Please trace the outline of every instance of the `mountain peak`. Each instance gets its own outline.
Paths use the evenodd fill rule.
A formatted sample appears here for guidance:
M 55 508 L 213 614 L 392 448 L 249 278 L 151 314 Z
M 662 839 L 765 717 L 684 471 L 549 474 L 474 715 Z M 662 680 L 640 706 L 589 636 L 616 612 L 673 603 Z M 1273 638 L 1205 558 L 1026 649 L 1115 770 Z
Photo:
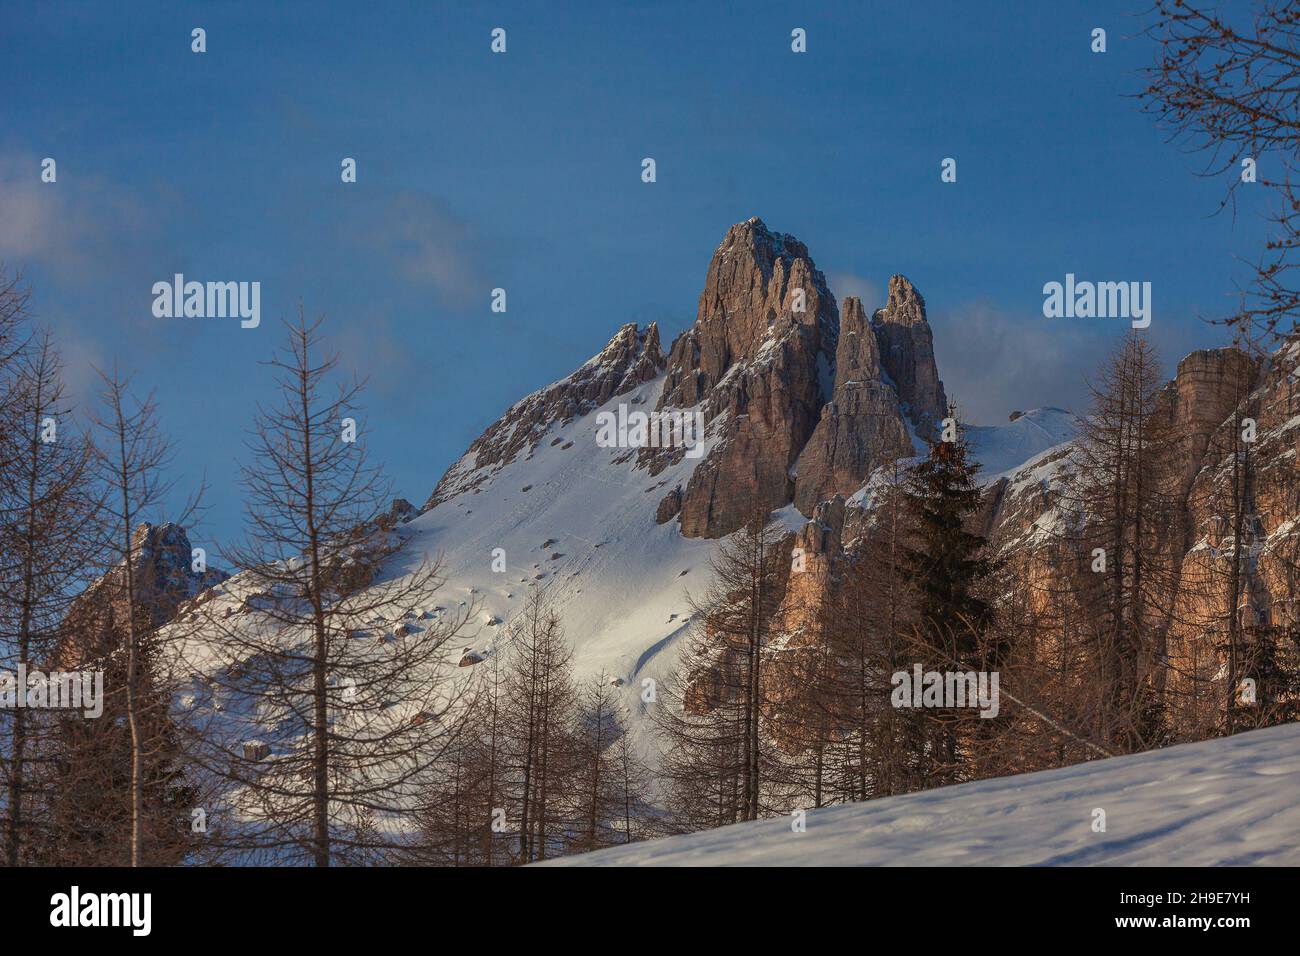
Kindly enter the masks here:
M 925 301 L 909 279 L 899 273 L 889 279 L 887 305 L 873 315 L 872 326 L 880 347 L 880 361 L 918 435 L 925 440 L 933 440 L 939 424 L 947 415 L 947 399 L 942 382 L 939 378 L 933 350 L 933 335 L 927 319 Z
M 910 324 L 925 321 L 925 301 L 911 281 L 904 274 L 895 274 L 890 277 L 887 288 L 888 296 L 885 310 L 895 316 L 894 321 Z
M 715 257 L 726 254 L 738 248 L 751 250 L 755 255 L 756 261 L 769 263 L 778 258 L 792 259 L 809 257 L 807 246 L 793 235 L 772 231 L 759 217 L 755 216 L 743 222 L 737 223 L 730 227 L 715 252 Z
M 836 494 L 853 495 L 875 468 L 913 453 L 912 442 L 901 413 L 898 394 L 882 375 L 881 346 L 858 297 L 847 297 L 844 303 L 835 362 L 834 390 L 830 401 L 823 407 L 815 431 L 801 451 L 796 468 L 795 505 L 801 513 L 811 516 L 818 504 Z
M 661 493 L 656 514 L 662 523 L 676 518 L 685 537 L 719 537 L 733 532 L 758 509 L 777 510 L 794 503 L 805 515 L 832 494 L 853 495 L 875 467 L 913 453 L 912 433 L 929 440 L 946 412 L 946 397 L 936 369 L 924 299 L 905 275 L 893 275 L 885 308 L 871 313 L 857 297 L 846 298 L 843 318 L 824 276 L 799 238 L 771 230 L 759 216 L 729 226 L 710 259 L 693 325 L 678 336 L 665 358 L 657 325 L 623 324 L 600 351 L 569 376 L 520 400 L 479 438 L 443 478 L 422 510 L 476 489 L 519 456 L 530 457 L 552 425 L 563 425 L 663 374 L 655 410 L 694 409 L 706 423 L 704 455 L 680 487 L 676 480 Z M 639 449 L 636 463 L 654 478 L 684 459 L 687 448 L 655 446 Z
M 667 376 L 657 408 L 699 408 L 710 428 L 710 450 L 683 491 L 674 490 L 673 514 L 680 502 L 681 531 L 688 536 L 720 537 L 738 528 L 757 506 L 775 510 L 789 503 L 794 489 L 790 469 L 815 426 L 829 387 L 840 320 L 834 297 L 801 240 L 770 230 L 757 216 L 729 228 L 709 263 L 694 325 L 675 340 L 667 361 Z M 651 473 L 682 451 L 655 454 Z
M 140 523 L 131 534 L 130 566 L 137 614 L 143 612 L 152 626 L 158 626 L 173 619 L 181 605 L 229 577 L 225 573 L 210 567 L 200 572 L 193 569 L 194 554 L 185 528 L 173 522 L 158 524 Z M 86 657 L 111 651 L 121 644 L 120 623 L 127 615 L 127 582 L 126 563 L 123 559 L 94 581 L 72 602 L 66 618 L 68 634 L 55 653 L 60 666 L 71 667 Z

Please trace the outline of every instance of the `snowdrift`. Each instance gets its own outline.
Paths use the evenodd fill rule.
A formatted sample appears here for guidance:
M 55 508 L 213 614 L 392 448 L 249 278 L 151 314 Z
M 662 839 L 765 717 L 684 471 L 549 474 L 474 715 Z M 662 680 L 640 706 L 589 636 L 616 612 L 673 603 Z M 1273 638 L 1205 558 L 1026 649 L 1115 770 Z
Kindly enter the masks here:
M 1136 755 L 1089 762 L 1062 769 L 977 782 L 878 800 L 807 811 L 805 832 L 795 832 L 792 818 L 763 820 L 554 860 L 542 865 L 575 866 L 1019 866 L 1138 865 L 1193 866 L 1298 865 L 1300 853 L 1300 725 L 1288 725 Z M 1094 832 L 1095 810 L 1105 811 L 1105 832 Z

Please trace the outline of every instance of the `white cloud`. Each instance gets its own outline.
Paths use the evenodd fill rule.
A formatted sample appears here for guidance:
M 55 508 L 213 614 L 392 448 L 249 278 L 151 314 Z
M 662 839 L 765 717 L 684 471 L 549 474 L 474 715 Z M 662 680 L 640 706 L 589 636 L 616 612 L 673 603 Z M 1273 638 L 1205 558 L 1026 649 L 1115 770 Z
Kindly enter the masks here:
M 486 304 L 490 290 L 480 267 L 483 243 L 474 229 L 451 212 L 442 201 L 423 193 L 404 192 L 373 208 L 358 231 L 360 238 L 391 260 L 398 275 L 410 282 L 431 287 L 444 304 L 462 306 L 480 300 Z
M 81 278 L 104 274 L 130 262 L 137 262 L 159 234 L 157 228 L 163 208 L 154 202 L 148 212 L 141 197 L 109 179 L 78 176 L 65 165 L 58 167 L 58 181 L 49 184 L 41 181 L 41 158 L 31 154 L 0 154 L 0 257 L 14 270 L 38 266 L 58 275 Z
M 828 284 L 837 301 L 841 306 L 847 297 L 856 296 L 861 301 L 868 317 L 877 309 L 885 307 L 886 299 L 882 286 L 872 280 L 852 273 L 831 271 L 826 274 Z
M 1005 421 L 1011 411 L 1047 406 L 1063 407 L 1080 413 L 1088 400 L 1084 377 L 1091 375 L 1101 358 L 1117 343 L 1128 326 L 1118 320 L 1107 326 L 1072 324 L 1066 321 L 1008 315 L 987 304 L 974 304 L 937 313 L 932 309 L 928 316 L 933 328 L 937 364 L 949 398 L 957 401 L 962 418 L 980 425 Z
M 949 397 L 957 401 L 962 417 L 978 425 L 1004 421 L 1011 411 L 1047 406 L 1063 407 L 1080 414 L 1086 413 L 1091 399 L 1086 382 L 1131 329 L 1128 321 L 1120 319 L 1048 319 L 1038 315 L 1013 315 L 981 302 L 929 314 L 940 376 Z M 1195 319 L 1172 316 L 1157 319 L 1144 335 L 1154 345 L 1168 377 L 1172 377 L 1180 360 L 1195 349 L 1227 345 L 1222 329 Z

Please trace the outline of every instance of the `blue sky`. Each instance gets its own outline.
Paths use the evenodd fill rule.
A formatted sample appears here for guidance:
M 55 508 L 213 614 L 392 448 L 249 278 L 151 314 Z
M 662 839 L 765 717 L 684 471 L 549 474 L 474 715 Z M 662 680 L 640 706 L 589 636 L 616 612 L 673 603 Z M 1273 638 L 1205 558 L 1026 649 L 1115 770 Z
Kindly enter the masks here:
M 1133 98 L 1154 49 L 1139 33 L 1145 3 L 850 3 L 644 4 L 227 3 L 35 4 L 7 0 L 0 36 L 0 259 L 31 281 L 35 312 L 55 329 L 75 395 L 93 394 L 91 366 L 119 360 L 158 395 L 182 487 L 208 474 L 206 538 L 230 538 L 243 509 L 234 473 L 255 400 L 270 398 L 266 360 L 300 297 L 309 313 L 321 313 L 346 366 L 370 377 L 368 441 L 407 498 L 420 505 L 447 466 L 514 400 L 576 368 L 626 322 L 659 320 L 666 343 L 691 323 L 710 255 L 730 224 L 754 215 L 804 241 L 838 298 L 857 293 L 876 308 L 890 274 L 906 273 L 928 299 L 942 378 L 969 418 L 983 424 L 1044 403 L 1081 409 L 1084 377 L 1125 328 L 1122 320 L 1042 318 L 1042 285 L 1072 272 L 1082 278 L 1153 282 L 1153 336 L 1171 365 L 1190 349 L 1223 343 L 1201 320 L 1226 313 L 1264 232 L 1264 197 L 1247 193 L 1235 219 L 1211 216 L 1225 184 L 1197 177 L 1202 161 L 1170 144 Z M 179 271 L 191 279 L 261 281 L 263 324 L 249 331 L 233 320 L 155 319 L 150 287 Z M 39 182 L 41 158 L 58 160 L 58 183 Z M 490 312 L 491 288 L 507 288 L 508 313 Z M 489 32 L 506 28 L 508 53 L 492 55 Z M 358 183 L 340 183 L 340 161 L 357 159 Z M 957 158 L 958 182 L 940 182 L 942 158 Z M 1107 29 L 1108 52 L 1090 52 L 1090 30 Z M 191 28 L 207 30 L 207 53 L 190 52 Z M 792 28 L 807 30 L 808 53 L 790 52 Z M 656 159 L 657 183 L 641 183 L 641 159 Z

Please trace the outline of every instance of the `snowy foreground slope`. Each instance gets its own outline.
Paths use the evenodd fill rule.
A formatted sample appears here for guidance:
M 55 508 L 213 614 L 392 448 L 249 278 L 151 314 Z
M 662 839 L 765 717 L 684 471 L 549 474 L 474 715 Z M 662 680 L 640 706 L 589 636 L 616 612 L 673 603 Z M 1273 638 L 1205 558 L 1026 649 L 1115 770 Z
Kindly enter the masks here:
M 1090 762 L 1061 769 L 937 789 L 910 795 L 808 811 L 805 833 L 794 833 L 789 818 L 759 821 L 555 860 L 545 866 L 761 866 L 1126 865 L 1223 866 L 1300 864 L 1300 725 L 1289 725 L 1138 755 Z M 1106 812 L 1106 833 L 1093 832 L 1091 825 L 1096 807 Z

